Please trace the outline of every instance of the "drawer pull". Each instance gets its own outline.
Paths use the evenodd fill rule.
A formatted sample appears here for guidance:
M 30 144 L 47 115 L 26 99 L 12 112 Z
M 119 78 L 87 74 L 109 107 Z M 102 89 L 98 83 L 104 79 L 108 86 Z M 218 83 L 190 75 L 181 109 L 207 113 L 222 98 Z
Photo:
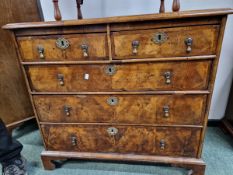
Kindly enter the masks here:
M 77 146 L 77 137 L 75 136 L 71 136 L 71 142 L 72 146 Z
M 67 39 L 63 38 L 58 38 L 56 42 L 56 46 L 61 49 L 63 49 L 63 50 L 68 48 L 70 45 L 69 41 Z
M 169 105 L 168 107 L 167 105 L 163 107 L 164 115 L 165 118 L 168 118 L 170 114 L 169 115 L 170 110 Z
M 114 136 L 118 133 L 118 129 L 114 127 L 111 127 L 107 129 L 107 131 L 110 136 Z
M 185 43 L 187 47 L 186 52 L 189 53 L 192 51 L 193 39 L 191 38 L 186 38 L 185 41 Z
M 166 145 L 165 140 L 161 139 L 163 140 L 160 140 L 160 149 L 164 150 Z
M 72 108 L 67 106 L 64 106 L 64 112 L 66 116 L 70 116 L 71 112 L 70 114 Z
M 107 99 L 107 103 L 112 106 L 114 106 L 118 104 L 118 98 L 116 97 L 110 97 Z
M 165 81 L 166 84 L 171 84 L 171 72 L 168 71 L 164 73 Z
M 46 58 L 45 57 L 44 52 L 44 47 L 40 45 L 37 47 L 37 49 L 39 54 L 39 58 L 42 59 Z
M 60 86 L 64 86 L 64 75 L 63 74 L 59 74 L 58 73 L 57 78 L 59 82 Z
M 115 74 L 117 70 L 116 67 L 117 66 L 111 65 L 107 66 L 106 65 L 105 72 L 106 74 L 111 76 Z
M 88 57 L 89 56 L 88 53 L 88 45 L 84 44 L 82 46 L 81 44 L 81 48 L 83 52 L 83 56 L 85 57 Z
M 132 43 L 132 50 L 133 48 L 132 52 L 135 56 L 138 52 L 138 49 L 140 42 L 136 40 L 135 39 Z

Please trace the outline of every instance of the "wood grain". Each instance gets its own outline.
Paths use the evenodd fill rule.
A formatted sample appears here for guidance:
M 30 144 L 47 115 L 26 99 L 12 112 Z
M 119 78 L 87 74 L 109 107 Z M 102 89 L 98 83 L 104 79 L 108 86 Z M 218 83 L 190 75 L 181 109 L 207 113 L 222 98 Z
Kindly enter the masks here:
M 44 95 L 37 95 L 33 97 L 39 117 L 41 122 L 47 122 L 78 123 L 108 123 L 131 124 L 147 124 L 176 125 L 180 124 L 183 125 L 202 125 L 203 121 L 203 112 L 205 109 L 205 103 L 207 96 L 205 95 L 142 95 L 82 95 L 70 96 L 62 95 L 58 96 Z M 108 105 L 107 100 L 111 97 L 116 97 L 119 103 L 115 106 Z M 169 106 L 169 116 L 165 117 L 164 106 Z M 64 110 L 64 107 L 70 107 L 70 115 L 67 116 Z
M 105 49 L 107 45 L 107 38 L 106 34 L 85 34 L 81 35 L 75 34 L 77 35 L 56 35 L 52 36 L 30 37 L 19 37 L 18 40 L 19 45 L 22 57 L 24 61 L 51 61 L 72 60 L 102 60 L 107 59 L 108 51 Z M 58 38 L 64 38 L 68 40 L 70 45 L 67 49 L 61 49 L 56 46 L 56 42 Z M 38 51 L 38 46 L 42 46 L 44 48 L 44 52 L 45 58 L 41 59 L 40 59 Z M 83 51 L 81 47 L 84 44 L 88 46 L 88 57 L 84 57 Z
M 219 31 L 219 25 L 211 25 L 209 26 L 203 26 L 183 27 L 171 28 L 148 30 L 142 30 L 127 32 L 128 31 L 119 32 L 115 32 L 112 34 L 114 57 L 113 59 L 138 58 L 148 58 L 169 57 L 174 56 L 172 57 L 184 56 L 188 55 L 191 56 L 204 55 L 208 55 L 215 54 L 217 44 L 217 40 Z M 159 33 L 165 33 L 168 39 L 164 43 L 160 44 L 154 43 L 154 37 Z M 193 39 L 192 51 L 190 53 L 186 53 L 187 47 L 185 43 L 185 39 L 190 37 Z M 140 44 L 138 48 L 138 54 L 134 55 L 132 51 L 132 41 L 139 41 Z
M 191 174 L 204 175 L 205 165 L 200 158 L 208 114 L 224 31 L 227 14 L 233 13 L 233 9 L 217 9 L 185 12 L 167 13 L 156 15 L 145 15 L 96 19 L 86 19 L 78 21 L 68 21 L 37 23 L 11 24 L 3 27 L 13 31 L 21 49 L 20 61 L 37 115 L 37 119 L 41 129 L 46 149 L 42 156 L 43 162 L 46 169 L 53 169 L 52 160 L 68 158 L 94 158 L 118 160 L 130 160 L 167 163 L 192 170 Z M 78 47 L 73 40 L 80 40 L 80 37 L 82 41 L 88 39 L 97 48 L 101 45 L 97 52 L 87 59 L 83 59 L 80 50 L 74 49 L 74 45 Z M 58 36 L 65 37 L 71 37 L 72 44 L 69 51 L 70 55 L 63 50 L 62 54 L 53 46 Z M 43 41 L 45 47 L 45 60 L 38 59 L 34 48 Z M 167 36 L 167 40 L 161 44 L 155 42 L 156 37 L 161 39 L 160 35 Z M 193 42 L 188 48 L 185 41 L 189 37 Z M 37 42 L 35 46 L 19 43 L 26 41 L 30 43 Z M 110 105 L 115 100 L 109 100 L 110 97 L 116 100 L 116 104 Z M 102 38 L 102 42 L 96 41 L 98 37 Z M 77 42 L 79 46 L 84 42 Z M 97 53 L 104 53 L 98 57 Z M 134 55 L 131 53 L 134 46 Z M 29 53 L 30 57 L 24 55 Z
M 113 127 L 118 128 L 118 133 L 114 136 L 108 135 L 107 129 L 113 126 L 89 125 L 70 126 L 50 125 L 42 125 L 42 129 L 46 144 L 48 150 L 59 151 L 65 150 L 67 151 L 88 152 L 111 153 L 111 152 L 118 153 L 130 153 L 159 155 L 178 156 L 184 156 L 195 157 L 197 153 L 197 150 L 194 145 L 199 141 L 200 137 L 200 129 L 195 128 L 178 128 L 152 127 L 146 127 L 126 126 L 114 125 Z M 77 145 L 72 145 L 70 138 L 74 135 L 77 139 Z M 165 140 L 166 144 L 164 149 L 160 148 L 160 140 Z
M 19 65 L 17 61 L 17 56 L 13 42 L 12 37 L 10 33 L 1 29 L 0 30 L 1 41 L 0 44 L 0 94 L 1 98 L 0 103 L 0 116 L 7 126 L 13 128 L 20 123 L 28 119 L 30 119 L 34 116 L 26 87 L 22 73 Z M 1 13 L 0 22 L 0 26 L 4 25 L 8 23 L 13 22 L 40 21 L 40 17 L 39 12 L 37 8 L 37 0 L 25 0 L 23 4 L 21 0 L 15 0 L 11 2 L 5 0 L 1 0 L 0 7 Z
M 93 92 L 102 91 L 136 91 L 167 90 L 206 90 L 208 85 L 208 77 L 211 65 L 211 61 L 196 61 L 192 62 L 181 62 L 159 63 L 148 63 L 126 64 L 115 65 L 116 73 L 111 76 L 105 73 L 105 71 L 108 65 L 80 65 L 58 66 L 36 66 L 28 67 L 28 75 L 30 78 L 32 91 L 47 92 L 45 91 L 51 92 L 55 91 L 59 92 L 76 91 L 95 91 Z M 167 85 L 164 75 L 167 71 L 171 72 L 171 83 Z M 56 76 L 61 73 L 64 77 L 64 85 L 61 86 Z M 84 74 L 89 74 L 89 80 L 84 80 Z

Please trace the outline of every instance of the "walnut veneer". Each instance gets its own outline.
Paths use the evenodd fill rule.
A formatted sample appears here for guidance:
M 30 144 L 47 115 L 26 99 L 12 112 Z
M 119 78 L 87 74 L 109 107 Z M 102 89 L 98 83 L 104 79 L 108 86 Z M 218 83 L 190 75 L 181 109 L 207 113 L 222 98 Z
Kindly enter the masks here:
M 220 53 L 227 15 L 233 13 L 232 9 L 216 9 L 212 10 L 193 11 L 136 16 L 118 17 L 72 21 L 14 24 L 7 25 L 3 27 L 13 31 L 15 38 L 15 43 L 28 88 L 43 138 L 45 149 L 42 154 L 42 160 L 46 169 L 54 169 L 53 160 L 71 158 L 136 161 L 143 162 L 164 163 L 186 168 L 191 170 L 188 174 L 199 175 L 204 175 L 205 164 L 201 159 L 202 148 L 215 77 Z

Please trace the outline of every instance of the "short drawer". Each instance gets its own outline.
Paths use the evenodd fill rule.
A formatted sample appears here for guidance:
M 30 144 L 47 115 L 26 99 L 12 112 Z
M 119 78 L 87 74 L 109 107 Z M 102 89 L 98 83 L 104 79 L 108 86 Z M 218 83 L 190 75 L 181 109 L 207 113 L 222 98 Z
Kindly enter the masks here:
M 30 79 L 32 91 L 44 92 L 75 92 L 88 91 L 92 92 L 101 91 L 138 91 L 161 90 L 206 90 L 208 86 L 210 67 L 211 69 L 211 61 L 190 61 L 184 62 L 154 63 L 143 63 L 127 64 L 107 65 L 103 64 L 89 65 L 77 65 L 57 66 L 53 65 L 47 66 L 29 66 L 27 71 Z
M 61 123 L 107 123 L 130 124 L 153 124 L 174 125 L 172 124 L 181 125 L 202 125 L 204 116 L 206 100 L 207 96 L 205 95 L 111 95 L 78 95 L 74 96 L 60 95 L 53 96 L 49 95 L 35 95 L 33 97 L 40 121 L 42 122 Z
M 114 56 L 113 54 L 114 59 L 144 58 L 173 57 L 193 56 L 208 55 L 214 55 L 216 52 L 217 41 L 219 32 L 219 25 L 204 25 L 202 26 L 179 27 L 175 28 L 165 28 L 161 29 L 143 30 L 130 31 L 114 32 L 112 34 L 113 46 Z
M 107 38 L 105 34 L 99 34 L 85 34 L 63 35 L 55 35 L 41 36 L 25 37 L 21 37 L 17 38 L 18 43 L 22 59 L 26 62 L 37 61 L 77 61 L 100 60 L 108 60 L 107 47 Z
M 164 156 L 182 156 L 195 157 L 197 154 L 201 131 L 201 129 L 195 128 L 183 128 L 153 127 L 128 126 L 112 125 L 104 126 L 98 125 L 42 125 L 42 132 L 44 136 L 46 146 L 48 150 L 64 151 L 87 152 L 111 153 L 136 154 L 148 154 Z

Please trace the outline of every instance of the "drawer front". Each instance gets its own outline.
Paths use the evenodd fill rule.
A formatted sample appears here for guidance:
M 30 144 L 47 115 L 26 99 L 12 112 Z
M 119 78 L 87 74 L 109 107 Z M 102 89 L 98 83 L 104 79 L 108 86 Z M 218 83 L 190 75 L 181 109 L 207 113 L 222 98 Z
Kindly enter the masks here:
M 181 156 L 193 157 L 197 156 L 201 135 L 201 129 L 195 128 L 179 128 L 157 127 L 156 132 L 156 147 L 158 148 L 156 152 L 158 155 L 165 156 Z
M 62 92 L 73 91 L 124 91 L 169 90 L 203 90 L 207 89 L 210 69 L 211 65 L 211 61 L 189 61 L 187 62 L 154 63 L 121 64 L 117 65 L 83 65 L 61 66 L 34 66 L 28 67 L 28 73 L 30 78 L 32 91 L 36 91 Z
M 23 61 L 29 62 L 34 61 L 58 61 L 81 60 L 85 61 L 92 60 L 107 60 L 107 38 L 105 34 L 78 34 L 74 35 L 61 35 L 49 36 L 27 37 L 22 37 L 18 38 L 18 42 L 21 54 Z
M 219 25 L 207 25 L 205 26 L 182 27 L 174 28 L 169 28 L 149 30 L 127 31 L 119 32 L 115 32 L 112 34 L 114 49 L 113 47 L 114 55 L 114 59 L 144 58 L 172 57 L 189 56 L 207 55 L 211 55 L 216 53 L 217 40 L 219 31 Z
M 60 95 L 58 96 L 44 95 L 33 96 L 35 105 L 41 122 L 64 123 L 108 123 L 131 124 L 159 124 L 170 125 L 174 124 L 187 125 L 202 125 L 203 120 L 207 95 L 111 95 L 82 95 L 72 96 Z
M 195 157 L 197 153 L 198 146 L 200 137 L 200 129 L 192 128 L 173 128 L 157 127 L 159 128 L 151 127 L 127 126 L 114 126 L 84 125 L 74 126 L 76 125 L 42 125 L 42 132 L 44 136 L 46 146 L 48 150 L 65 151 L 92 152 L 113 153 L 125 153 L 129 154 L 133 153 L 140 154 L 167 155 L 165 156 L 186 156 Z

